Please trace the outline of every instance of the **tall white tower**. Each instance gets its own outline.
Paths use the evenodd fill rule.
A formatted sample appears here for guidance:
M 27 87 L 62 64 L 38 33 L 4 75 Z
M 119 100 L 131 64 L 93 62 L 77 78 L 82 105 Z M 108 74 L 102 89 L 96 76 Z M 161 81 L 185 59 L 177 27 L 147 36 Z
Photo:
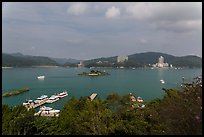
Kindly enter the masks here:
M 158 63 L 161 64 L 165 63 L 164 62 L 164 57 L 160 56 L 159 59 Z

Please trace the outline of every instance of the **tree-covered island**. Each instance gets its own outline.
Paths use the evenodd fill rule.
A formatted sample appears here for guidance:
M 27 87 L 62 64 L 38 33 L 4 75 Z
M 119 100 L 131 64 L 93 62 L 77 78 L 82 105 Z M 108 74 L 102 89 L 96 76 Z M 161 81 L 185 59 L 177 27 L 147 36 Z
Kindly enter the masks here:
M 78 74 L 78 75 L 87 76 L 99 76 L 110 75 L 110 74 L 106 72 L 102 72 L 97 70 L 98 71 L 92 70 L 89 72 L 83 72 Z
M 30 90 L 29 88 L 23 88 L 15 91 L 7 92 L 3 94 L 2 93 L 2 97 L 13 96 L 13 95 L 17 95 Z

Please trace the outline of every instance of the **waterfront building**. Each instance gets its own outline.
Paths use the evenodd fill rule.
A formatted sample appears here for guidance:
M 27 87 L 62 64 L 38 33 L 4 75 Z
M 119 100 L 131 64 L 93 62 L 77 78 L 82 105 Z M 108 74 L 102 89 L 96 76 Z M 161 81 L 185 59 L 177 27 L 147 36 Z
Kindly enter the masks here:
M 169 67 L 169 64 L 164 62 L 164 57 L 160 56 L 158 60 L 158 63 L 151 65 L 154 67 L 162 68 L 165 67 Z
M 117 59 L 117 63 L 121 63 L 127 61 L 128 61 L 128 56 L 118 56 Z
M 78 67 L 84 67 L 84 65 L 83 61 L 80 61 L 79 65 L 78 63 Z

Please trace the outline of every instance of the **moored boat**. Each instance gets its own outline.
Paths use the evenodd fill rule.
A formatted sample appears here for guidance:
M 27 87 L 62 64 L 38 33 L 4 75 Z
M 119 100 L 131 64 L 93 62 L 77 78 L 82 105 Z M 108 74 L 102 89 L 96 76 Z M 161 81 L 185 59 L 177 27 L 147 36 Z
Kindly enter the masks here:
M 43 95 L 39 97 L 38 96 L 37 100 L 34 101 L 34 103 L 42 103 L 40 102 L 44 101 L 48 99 L 48 96 L 47 95 Z
M 45 102 L 48 103 L 52 103 L 58 100 L 59 100 L 59 96 L 57 95 L 53 95 Z
M 66 90 L 62 92 L 58 94 L 57 95 L 59 99 L 60 99 L 66 96 L 68 96 L 68 94 Z

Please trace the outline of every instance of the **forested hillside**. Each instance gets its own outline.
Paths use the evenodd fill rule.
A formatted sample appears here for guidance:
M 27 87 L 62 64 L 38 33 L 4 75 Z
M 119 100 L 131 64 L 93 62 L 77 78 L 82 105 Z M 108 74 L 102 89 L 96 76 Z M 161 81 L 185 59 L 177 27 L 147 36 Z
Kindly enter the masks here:
M 34 56 L 26 56 L 22 55 L 21 57 L 19 54 L 19 56 L 7 54 L 3 53 L 2 56 L 2 66 L 11 67 L 24 67 L 33 66 L 48 65 L 52 66 L 59 65 L 58 63 L 53 60 L 49 59 L 48 57 Z

